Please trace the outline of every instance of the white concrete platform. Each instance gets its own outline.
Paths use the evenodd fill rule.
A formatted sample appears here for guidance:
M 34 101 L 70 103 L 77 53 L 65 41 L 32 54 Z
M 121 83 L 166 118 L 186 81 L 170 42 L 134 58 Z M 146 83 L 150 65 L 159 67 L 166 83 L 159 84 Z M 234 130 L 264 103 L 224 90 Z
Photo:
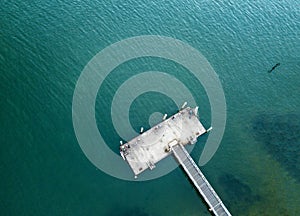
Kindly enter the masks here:
M 126 143 L 120 146 L 120 153 L 122 156 L 128 163 L 136 176 L 144 171 L 149 168 L 151 169 L 155 168 L 155 164 L 159 161 L 171 154 L 170 147 L 179 144 L 184 145 L 189 144 L 193 144 L 197 141 L 197 137 L 198 137 L 207 132 L 199 120 L 197 115 L 198 107 L 194 108 L 187 107 L 169 118 L 165 120 Z

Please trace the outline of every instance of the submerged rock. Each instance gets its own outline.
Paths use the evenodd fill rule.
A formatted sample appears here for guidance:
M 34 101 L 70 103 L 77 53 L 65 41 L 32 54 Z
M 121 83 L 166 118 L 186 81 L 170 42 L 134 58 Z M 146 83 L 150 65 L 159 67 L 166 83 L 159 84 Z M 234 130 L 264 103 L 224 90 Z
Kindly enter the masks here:
M 273 157 L 295 178 L 300 182 L 300 116 L 295 114 L 280 115 L 268 114 L 264 114 L 262 115 L 258 115 L 253 121 L 252 127 L 254 136 L 257 140 L 262 142 L 267 152 Z

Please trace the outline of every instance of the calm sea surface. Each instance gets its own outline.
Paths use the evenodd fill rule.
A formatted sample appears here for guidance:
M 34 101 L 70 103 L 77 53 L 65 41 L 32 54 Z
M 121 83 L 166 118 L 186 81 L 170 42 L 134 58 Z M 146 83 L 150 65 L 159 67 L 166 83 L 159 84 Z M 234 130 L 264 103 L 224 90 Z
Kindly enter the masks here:
M 179 39 L 199 50 L 208 60 L 220 78 L 225 94 L 227 106 L 227 125 L 221 145 L 212 160 L 201 168 L 233 215 L 300 215 L 300 77 L 300 3 L 296 1 L 238 1 L 151 1 L 134 0 L 126 1 L 48 1 L 0 0 L 0 144 L 0 215 L 145 215 L 209 215 L 205 206 L 181 169 L 177 169 L 162 178 L 144 182 L 129 182 L 112 177 L 99 170 L 86 158 L 77 141 L 72 122 L 72 99 L 76 83 L 84 67 L 95 54 L 111 44 L 126 38 L 143 35 L 159 35 Z M 211 114 L 208 99 L 202 86 L 193 79 L 188 77 L 186 69 L 176 63 L 158 58 L 147 57 L 133 60 L 120 65 L 107 77 L 97 96 L 96 111 L 98 127 L 111 149 L 117 153 L 120 138 L 114 129 L 109 115 L 112 98 L 119 86 L 131 76 L 149 70 L 163 71 L 172 74 L 188 86 L 199 105 L 204 124 L 209 127 Z M 161 94 L 150 92 L 136 98 L 131 107 L 130 118 L 132 126 L 137 130 L 142 125 L 148 128 L 149 110 L 171 114 L 175 112 L 177 108 L 171 99 Z M 207 137 L 202 137 L 191 154 L 197 162 Z M 271 73 L 266 72 L 277 63 L 281 64 Z

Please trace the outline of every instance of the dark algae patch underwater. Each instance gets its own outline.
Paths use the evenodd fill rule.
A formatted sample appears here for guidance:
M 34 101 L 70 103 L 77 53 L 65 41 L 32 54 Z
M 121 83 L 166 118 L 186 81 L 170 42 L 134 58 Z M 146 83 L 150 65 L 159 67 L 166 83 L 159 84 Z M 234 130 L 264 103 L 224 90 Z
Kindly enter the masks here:
M 264 147 L 268 153 L 278 161 L 289 173 L 293 177 L 300 183 L 300 115 L 296 114 L 287 114 L 283 115 L 269 114 L 262 114 L 255 117 L 252 128 L 256 139 L 264 144 Z
M 225 173 L 220 176 L 219 175 L 218 181 L 224 190 L 228 200 L 231 200 L 229 207 L 232 208 L 236 208 L 236 210 L 240 211 L 239 214 L 245 213 L 245 207 L 238 207 L 243 203 L 247 203 L 251 205 L 252 205 L 256 202 L 261 200 L 260 196 L 255 194 L 249 186 L 244 182 L 239 179 L 235 176 L 231 174 L 227 173 Z
M 243 182 L 233 175 L 228 173 L 225 173 L 219 177 L 219 183 L 224 189 L 229 198 L 234 202 L 238 203 L 242 201 L 245 202 L 252 203 L 261 199 L 260 196 L 254 194 L 252 190 L 247 184 Z

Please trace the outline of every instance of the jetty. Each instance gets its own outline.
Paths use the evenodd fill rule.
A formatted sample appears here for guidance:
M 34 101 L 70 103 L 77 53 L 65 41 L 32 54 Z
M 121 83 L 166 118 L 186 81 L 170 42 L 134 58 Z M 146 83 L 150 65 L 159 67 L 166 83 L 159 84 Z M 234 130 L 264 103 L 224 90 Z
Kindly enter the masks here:
M 184 146 L 188 144 L 195 144 L 198 137 L 208 132 L 212 128 L 206 130 L 200 121 L 198 115 L 198 107 L 195 108 L 185 107 L 186 102 L 178 112 L 167 119 L 165 114 L 163 121 L 145 132 L 141 128 L 141 134 L 124 144 L 121 141 L 120 149 L 120 153 L 124 160 L 127 161 L 134 174 L 135 178 L 144 171 L 148 169 L 152 170 L 156 166 L 155 164 L 169 155 L 173 155 L 174 157 L 182 167 L 208 206 L 210 211 L 217 216 L 227 216 L 231 215 L 230 213 L 204 175 L 186 150 Z

